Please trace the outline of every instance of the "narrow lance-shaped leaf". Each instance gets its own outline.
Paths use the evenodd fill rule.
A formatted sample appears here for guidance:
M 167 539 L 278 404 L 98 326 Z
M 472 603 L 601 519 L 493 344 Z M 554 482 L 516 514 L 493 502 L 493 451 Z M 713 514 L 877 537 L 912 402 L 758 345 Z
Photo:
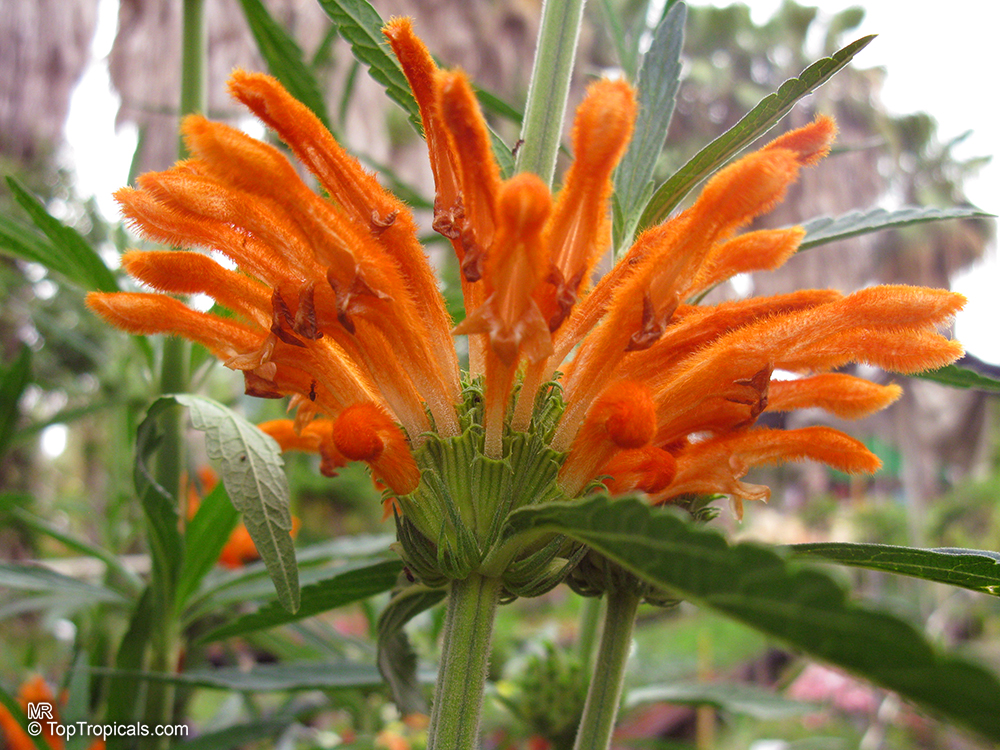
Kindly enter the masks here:
M 177 577 L 183 557 L 183 540 L 179 531 L 180 518 L 178 510 L 178 499 L 157 482 L 150 463 L 163 438 L 158 426 L 159 416 L 175 402 L 171 397 L 157 399 L 149 408 L 146 416 L 137 429 L 135 465 L 133 471 L 134 484 L 146 519 L 146 539 L 150 553 L 152 573 L 150 585 L 157 618 L 169 617 L 174 607 Z
M 874 36 L 866 36 L 841 49 L 831 57 L 821 59 L 808 67 L 797 77 L 784 82 L 776 92 L 764 98 L 732 128 L 700 151 L 656 191 L 644 210 L 638 227 L 640 231 L 665 220 L 682 199 L 703 180 L 716 171 L 744 148 L 778 122 L 802 98 L 824 83 L 849 63 L 858 52 L 870 43 Z
M 954 364 L 917 374 L 913 377 L 929 380 L 945 385 L 958 388 L 982 390 L 989 392 L 1000 392 L 1000 380 L 993 378 L 960 365 Z
M 382 679 L 375 665 L 353 662 L 293 662 L 284 664 L 267 664 L 257 665 L 249 671 L 237 668 L 204 669 L 173 673 L 133 670 L 125 671 L 101 668 L 91 668 L 92 673 L 126 677 L 137 680 L 245 692 L 253 692 L 371 688 L 381 685 Z
M 378 664 L 379 670 L 391 689 L 394 701 L 402 714 L 429 713 L 418 675 L 418 659 L 404 630 L 405 624 L 418 614 L 435 605 L 445 598 L 447 592 L 442 589 L 432 589 L 420 584 L 411 584 L 395 592 L 389 603 L 380 615 L 377 626 L 378 636 Z
M 301 594 L 301 606 L 293 614 L 274 601 L 263 606 L 255 612 L 244 616 L 201 637 L 199 642 L 208 642 L 236 635 L 289 623 L 367 598 L 391 589 L 402 567 L 399 561 L 393 560 L 344 566 L 336 574 L 316 583 L 303 587 Z
M 384 87 L 388 95 L 406 111 L 418 131 L 422 130 L 418 106 L 410 91 L 407 81 L 398 63 L 386 50 L 381 32 L 384 22 L 375 9 L 365 0 L 319 0 L 319 4 L 336 25 L 340 34 L 351 46 L 354 56 L 368 67 L 369 75 Z
M 753 685 L 740 684 L 686 683 L 646 686 L 629 691 L 625 699 L 625 705 L 630 708 L 647 703 L 663 702 L 687 705 L 709 705 L 730 713 L 750 716 L 762 720 L 779 719 L 822 710 L 817 704 L 791 700 Z
M 81 234 L 49 214 L 44 205 L 12 177 L 7 177 L 7 183 L 15 199 L 25 210 L 37 227 L 43 231 L 50 241 L 60 259 L 58 263 L 49 267 L 64 275 L 68 280 L 84 289 L 110 292 L 119 290 L 114 276 L 100 257 Z
M 242 514 L 244 523 L 273 581 L 281 605 L 293 613 L 299 607 L 299 587 L 294 545 L 290 534 L 292 526 L 289 489 L 278 444 L 254 425 L 218 402 L 199 396 L 178 394 L 169 398 L 189 409 L 193 428 L 205 433 L 208 456 L 217 468 L 226 490 L 235 507 Z
M 680 80 L 681 66 L 680 57 L 683 46 L 687 10 L 685 3 L 677 3 L 669 11 L 655 30 L 650 48 L 643 58 L 637 81 L 639 110 L 633 135 L 626 152 L 615 173 L 614 199 L 617 205 L 615 216 L 622 218 L 614 227 L 615 247 L 630 243 L 645 201 L 648 197 L 653 171 L 663 146 L 672 116 Z
M 220 483 L 201 501 L 199 508 L 187 526 L 185 536 L 185 553 L 178 580 L 178 588 L 176 602 L 178 609 L 184 607 L 203 579 L 216 563 L 232 532 L 239 522 L 239 515 L 229 498 L 224 485 Z
M 947 548 L 935 549 L 924 549 L 876 544 L 836 543 L 793 544 L 790 548 L 795 555 L 816 560 L 910 576 L 969 589 L 982 593 L 1000 596 L 1000 553 L 976 550 Z
M 700 606 L 720 612 L 804 652 L 865 677 L 991 739 L 1000 741 L 1000 680 L 982 666 L 938 652 L 917 629 L 894 616 L 865 608 L 849 600 L 844 589 L 821 571 L 791 564 L 774 550 L 747 543 L 730 546 L 718 532 L 693 525 L 669 509 L 653 508 L 637 497 L 612 500 L 600 495 L 571 503 L 553 503 L 521 509 L 511 515 L 508 534 L 554 531 L 577 539 L 645 581 Z
M 20 413 L 19 406 L 19 400 L 31 377 L 31 350 L 25 344 L 14 361 L 0 373 L 0 460 L 4 456 L 16 429 Z
M 240 0 L 249 27 L 255 39 L 258 48 L 270 71 L 294 97 L 312 110 L 326 126 L 330 126 L 326 105 L 319 85 L 311 69 L 306 65 L 302 51 L 291 35 L 273 18 L 260 0 Z
M 397 60 L 387 52 L 381 30 L 385 23 L 376 10 L 365 0 L 319 0 L 320 5 L 337 27 L 340 34 L 351 46 L 354 56 L 368 67 L 369 75 L 384 87 L 388 96 L 400 105 L 408 115 L 412 125 L 422 135 L 422 125 L 418 106 L 410 91 L 406 78 Z M 514 161 L 509 148 L 497 134 L 490 130 L 494 154 L 504 177 L 510 176 L 513 172 Z
M 906 207 L 890 211 L 880 208 L 867 211 L 855 211 L 836 217 L 819 217 L 802 224 L 807 233 L 799 247 L 799 251 L 813 248 L 825 244 L 886 229 L 897 228 L 917 224 L 951 219 L 972 218 L 993 218 L 991 214 L 972 207 L 937 208 L 933 207 Z

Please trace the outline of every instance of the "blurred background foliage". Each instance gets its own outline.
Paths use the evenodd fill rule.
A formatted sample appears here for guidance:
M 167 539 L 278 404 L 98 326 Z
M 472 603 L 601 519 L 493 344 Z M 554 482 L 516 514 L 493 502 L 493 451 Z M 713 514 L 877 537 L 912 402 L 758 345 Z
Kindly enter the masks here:
M 18 426 L 0 459 L 0 560 L 55 559 L 70 576 L 94 577 L 76 553 L 24 518 L 43 518 L 61 533 L 85 540 L 141 569 L 145 545 L 131 477 L 136 425 L 148 402 L 159 344 L 151 341 L 144 356 L 82 306 L 84 289 L 34 263 L 0 255 L 0 348 L 6 377 L 30 351 L 29 380 L 2 409 Z M 784 467 L 772 476 L 773 508 L 753 510 L 739 535 L 783 543 L 827 539 L 1000 549 L 1000 446 L 996 397 L 908 380 L 904 399 L 887 413 L 858 425 L 834 425 L 867 440 L 888 465 L 874 480 L 851 480 L 815 466 Z M 784 690 L 787 695 L 821 704 L 804 716 L 707 709 L 657 701 L 630 703 L 619 733 L 622 747 L 751 747 L 763 737 L 776 738 L 771 748 L 977 747 L 974 741 L 919 716 L 880 691 L 805 666 L 741 626 L 685 608 L 643 611 L 628 685 L 723 677 Z M 0 7 L 0 169 L 17 178 L 58 218 L 76 228 L 111 266 L 135 239 L 77 190 L 60 150 L 69 97 L 89 58 L 99 0 L 13 0 Z M 835 157 L 803 176 L 790 198 L 766 220 L 776 226 L 876 205 L 964 205 L 963 183 L 984 161 L 955 159 L 955 142 L 941 143 L 931 114 L 889 115 L 879 98 L 885 70 L 848 67 L 796 108 L 778 127 L 791 130 L 821 112 L 835 115 L 841 130 Z M 849 41 L 864 12 L 855 7 L 827 17 L 807 5 L 786 2 L 771 20 L 755 26 L 747 6 L 690 7 L 684 53 L 685 75 L 657 177 L 666 177 L 782 82 Z M 501 612 L 493 664 L 497 700 L 489 705 L 490 747 L 543 747 L 542 736 L 562 747 L 584 658 L 576 644 L 580 600 L 561 588 L 541 600 L 520 601 Z M 366 77 L 313 0 L 269 0 L 265 5 L 295 38 L 324 88 L 335 134 L 426 213 L 432 184 L 423 145 L 381 89 Z M 944 286 L 995 242 L 992 222 L 972 219 L 879 233 L 798 255 L 784 269 L 715 291 L 720 295 L 772 294 L 813 285 L 849 291 L 877 281 Z M 384 688 L 255 695 L 182 686 L 175 710 L 202 728 L 220 727 L 241 717 L 286 716 L 260 736 L 282 735 L 288 747 L 409 747 L 421 745 L 420 723 L 396 721 Z M 135 170 L 163 169 L 175 159 L 181 5 L 173 0 L 120 0 L 108 70 L 121 102 L 117 120 L 140 128 Z M 522 109 L 540 10 L 535 1 L 387 0 L 372 3 L 382 16 L 414 15 L 418 31 L 444 64 L 462 66 L 486 89 L 518 110 Z M 10 690 L 35 669 L 59 685 L 82 651 L 93 666 L 108 666 L 128 621 L 113 604 L 13 607 L 5 595 L 0 610 L 0 682 Z M 378 608 L 369 603 L 277 630 L 189 649 L 185 666 L 287 662 L 346 655 L 369 659 Z M 303 521 L 298 544 L 309 546 L 347 535 L 392 533 L 369 477 L 355 466 L 327 480 L 308 456 L 287 456 L 295 514 Z M 861 593 L 923 620 L 934 635 L 1000 666 L 1000 608 L 993 599 L 859 571 Z M 640 47 L 653 21 L 641 0 L 591 0 L 580 51 L 575 100 L 591 76 L 616 69 L 634 73 L 635 58 L 615 49 L 612 22 Z M 207 2 L 209 115 L 241 121 L 223 89 L 232 67 L 263 68 L 237 0 Z M 254 422 L 282 416 L 282 404 L 245 399 L 229 372 L 194 353 L 198 390 L 239 408 Z M 429 245 L 452 310 L 460 311 L 456 271 L 442 244 Z M 415 621 L 410 638 L 421 657 L 431 655 L 440 617 L 433 609 Z M 36 232 L 5 186 L 0 186 L 0 212 L 15 229 Z M 517 124 L 493 112 L 496 130 L 512 142 Z M 98 679 L 88 699 L 95 710 L 105 697 Z M 206 459 L 196 453 L 186 458 L 192 476 Z

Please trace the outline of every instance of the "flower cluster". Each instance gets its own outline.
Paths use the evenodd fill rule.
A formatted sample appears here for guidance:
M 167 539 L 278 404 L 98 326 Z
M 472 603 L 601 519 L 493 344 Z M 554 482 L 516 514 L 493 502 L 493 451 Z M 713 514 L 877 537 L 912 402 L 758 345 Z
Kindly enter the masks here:
M 247 394 L 267 398 L 290 397 L 296 416 L 264 427 L 284 448 L 319 452 L 326 473 L 350 460 L 363 460 L 427 538 L 438 539 L 444 512 L 406 498 L 449 495 L 453 481 L 433 469 L 467 463 L 440 450 L 472 439 L 472 459 L 503 463 L 511 475 L 532 474 L 525 455 L 546 455 L 555 467 L 543 499 L 573 498 L 602 481 L 610 493 L 644 492 L 656 503 L 719 492 L 735 499 L 767 499 L 768 488 L 740 481 L 751 466 L 809 458 L 848 472 L 872 472 L 880 463 L 861 443 L 827 426 L 788 430 L 754 428 L 761 413 L 820 407 L 841 418 L 860 418 L 893 402 L 901 389 L 833 371 L 855 361 L 906 374 L 950 363 L 962 354 L 960 346 L 935 331 L 964 303 L 959 294 L 924 288 L 882 285 L 849 294 L 819 289 L 703 306 L 690 302 L 735 274 L 775 269 L 795 253 L 804 232 L 799 228 L 739 232 L 778 203 L 799 173 L 825 156 L 836 131 L 829 117 L 788 133 L 716 173 L 690 208 L 641 234 L 610 272 L 595 282 L 597 264 L 610 245 L 609 206 L 613 172 L 629 141 L 637 108 L 634 92 L 623 80 L 593 82 L 576 112 L 571 141 L 573 161 L 556 195 L 532 173 L 502 179 L 472 87 L 463 72 L 439 70 L 405 18 L 384 29 L 419 105 L 435 181 L 434 229 L 449 239 L 460 263 L 466 318 L 453 327 L 409 210 L 339 145 L 314 114 L 266 75 L 236 71 L 230 81 L 231 94 L 270 127 L 314 176 L 327 196 L 311 191 L 280 151 L 225 125 L 192 115 L 182 125 L 191 158 L 116 194 L 126 218 L 148 239 L 220 254 L 238 267 L 235 271 L 204 253 L 185 251 L 131 251 L 122 260 L 127 272 L 159 293 L 208 295 L 233 315 L 195 311 L 174 297 L 158 293 L 91 293 L 88 305 L 108 321 L 132 333 L 180 335 L 199 343 L 244 377 Z M 472 488 L 472 506 L 458 509 L 482 539 L 503 510 Z M 452 335 L 468 335 L 469 369 L 463 380 Z M 778 369 L 800 376 L 774 380 Z M 534 436 L 535 449 L 516 436 Z

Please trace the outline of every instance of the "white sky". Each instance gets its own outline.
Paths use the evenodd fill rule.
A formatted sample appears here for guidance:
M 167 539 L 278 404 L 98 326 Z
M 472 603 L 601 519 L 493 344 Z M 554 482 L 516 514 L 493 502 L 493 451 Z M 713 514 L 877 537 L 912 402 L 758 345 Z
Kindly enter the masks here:
M 973 133 L 955 152 L 959 158 L 999 154 L 1000 132 L 997 125 L 1000 106 L 996 93 L 996 75 L 1000 70 L 997 30 L 1000 26 L 999 0 L 953 0 L 948 3 L 914 3 L 903 0 L 869 0 L 855 4 L 844 0 L 799 0 L 831 13 L 858 4 L 868 11 L 857 36 L 875 32 L 880 36 L 858 55 L 855 64 L 861 67 L 884 66 L 888 71 L 882 99 L 895 115 L 925 110 L 937 119 L 942 142 L 972 129 Z M 106 61 L 115 33 L 117 0 L 101 0 L 98 27 L 94 42 L 95 61 L 87 70 L 74 96 L 66 129 L 70 147 L 66 156 L 77 172 L 77 188 L 83 196 L 94 195 L 107 217 L 117 215 L 110 193 L 125 183 L 137 134 L 131 129 L 114 132 L 115 99 L 109 84 Z M 969 306 L 956 319 L 956 333 L 971 354 L 1000 365 L 1000 337 L 997 333 L 1000 316 L 1000 271 L 994 256 L 954 281 L 954 288 L 969 297 Z M 969 200 L 985 210 L 1000 214 L 1000 163 L 991 163 L 966 187 Z M 780 6 L 781 0 L 748 0 L 755 22 L 763 22 Z

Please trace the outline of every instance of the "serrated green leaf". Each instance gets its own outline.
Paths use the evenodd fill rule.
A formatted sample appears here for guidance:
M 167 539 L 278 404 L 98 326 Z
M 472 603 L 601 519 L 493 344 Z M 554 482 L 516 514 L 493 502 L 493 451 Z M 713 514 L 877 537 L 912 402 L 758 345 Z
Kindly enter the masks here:
M 429 713 L 418 676 L 418 660 L 403 627 L 415 616 L 443 600 L 447 592 L 441 589 L 432 589 L 421 584 L 411 584 L 397 591 L 379 617 L 377 626 L 378 668 L 391 690 L 394 701 L 401 714 Z
M 418 106 L 410 91 L 408 83 L 397 60 L 387 52 L 381 30 L 385 24 L 376 10 L 366 0 L 319 0 L 319 4 L 336 25 L 340 34 L 351 46 L 354 56 L 368 67 L 369 75 L 384 87 L 388 95 L 404 109 L 419 133 L 422 129 Z
M 299 587 L 294 545 L 291 536 L 290 494 L 279 447 L 274 440 L 245 419 L 216 401 L 195 395 L 179 394 L 167 398 L 189 408 L 193 428 L 205 433 L 207 453 L 218 472 L 228 495 L 239 512 L 272 579 L 280 602 L 291 613 L 299 607 Z
M 629 708 L 652 702 L 663 702 L 687 705 L 709 705 L 729 713 L 750 716 L 764 721 L 785 718 L 821 710 L 817 704 L 791 700 L 759 687 L 741 684 L 675 683 L 674 684 L 645 686 L 628 691 L 624 705 Z
M 804 652 L 873 681 L 993 740 L 1000 740 L 1000 679 L 980 666 L 937 651 L 915 628 L 894 616 L 862 607 L 849 600 L 841 586 L 819 570 L 791 564 L 774 550 L 748 543 L 729 545 L 718 532 L 694 525 L 668 509 L 650 507 L 644 500 L 632 497 L 613 500 L 599 495 L 571 503 L 538 505 L 518 510 L 510 516 L 508 534 L 545 531 L 563 533 L 582 542 L 640 578 L 680 598 L 720 612 Z
M 48 266 L 63 275 L 70 281 L 84 289 L 110 292 L 119 290 L 114 276 L 100 257 L 92 248 L 80 233 L 51 216 L 41 202 L 12 177 L 7 177 L 7 183 L 15 199 L 25 210 L 38 228 L 42 230 L 51 242 L 58 256 L 64 259 L 55 266 Z M 51 259 L 53 255 L 46 255 Z
M 220 483 L 202 500 L 198 510 L 187 526 L 185 534 L 185 553 L 178 579 L 176 602 L 178 610 L 186 605 L 192 595 L 198 588 L 203 578 L 215 565 L 223 548 L 239 522 L 239 515 L 228 496 L 224 484 Z
M 928 380 L 952 387 L 981 390 L 989 392 L 1000 392 L 1000 380 L 995 379 L 958 365 L 952 364 L 938 369 L 912 375 L 919 378 Z
M 261 54 L 267 64 L 269 72 L 279 80 L 288 92 L 305 105 L 329 128 L 329 118 L 325 102 L 319 85 L 311 69 L 306 65 L 302 51 L 291 35 L 273 18 L 260 0 L 240 0 L 248 24 Z
M 805 222 L 802 226 L 806 231 L 806 235 L 799 247 L 800 251 L 852 237 L 892 228 L 898 228 L 915 224 L 962 218 L 991 218 L 992 215 L 972 207 L 937 208 L 933 207 L 906 207 L 890 211 L 879 208 L 867 211 L 856 211 L 836 217 L 821 217 Z
M 626 152 L 615 172 L 614 181 L 614 195 L 624 221 L 615 227 L 615 247 L 620 247 L 624 242 L 629 244 L 643 207 L 648 200 L 653 172 L 663 146 L 672 116 L 680 80 L 681 66 L 680 57 L 683 46 L 687 9 L 685 3 L 677 3 L 669 11 L 654 31 L 651 45 L 644 57 L 637 80 L 638 114 L 633 135 Z
M 0 459 L 4 456 L 17 428 L 20 414 L 19 401 L 24 390 L 30 381 L 31 373 L 31 349 L 24 344 L 16 359 L 0 373 Z
M 354 564 L 341 567 L 335 574 L 313 584 L 303 587 L 301 593 L 301 606 L 293 614 L 274 600 L 253 613 L 248 614 L 201 637 L 198 642 L 209 642 L 232 636 L 294 622 L 389 590 L 393 586 L 402 567 L 402 562 L 394 560 Z
M 422 123 L 418 106 L 410 91 L 408 82 L 397 60 L 386 51 L 381 30 L 385 23 L 375 9 L 365 0 L 319 0 L 320 5 L 336 25 L 341 36 L 351 45 L 354 56 L 368 67 L 369 75 L 384 87 L 388 95 L 404 109 L 417 132 L 423 134 Z M 514 161 L 510 147 L 490 128 L 490 134 L 494 155 L 499 165 L 502 177 L 507 178 L 514 173 Z
M 849 63 L 855 55 L 871 42 L 874 36 L 866 36 L 850 44 L 829 57 L 821 59 L 808 67 L 797 77 L 785 81 L 776 92 L 764 98 L 732 128 L 696 154 L 676 173 L 658 188 L 644 210 L 638 226 L 639 231 L 664 221 L 685 196 L 701 182 L 720 168 L 741 150 L 776 124 L 798 101 L 821 85 Z
M 791 551 L 798 556 L 850 566 L 895 573 L 965 588 L 1000 597 L 1000 553 L 976 550 L 950 548 L 924 549 L 876 544 L 838 543 L 812 543 L 790 545 Z
M 28 724 L 28 720 L 19 702 L 13 695 L 9 693 L 0 684 L 0 705 L 7 710 L 7 711 L 20 727 L 27 729 Z M 29 737 L 37 750 L 51 750 L 47 743 L 40 734 L 37 736 L 31 736 L 29 732 Z

